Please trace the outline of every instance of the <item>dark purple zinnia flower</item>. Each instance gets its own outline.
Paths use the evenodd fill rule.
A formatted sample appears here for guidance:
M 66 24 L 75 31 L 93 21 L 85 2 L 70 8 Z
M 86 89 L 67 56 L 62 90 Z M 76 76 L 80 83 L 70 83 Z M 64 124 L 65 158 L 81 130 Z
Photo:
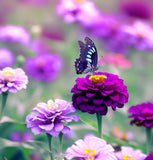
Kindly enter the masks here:
M 133 114 L 130 116 L 128 117 L 130 118 L 134 118 L 131 122 L 131 124 L 135 124 L 134 123 L 138 126 L 153 127 L 153 104 L 150 102 L 146 103 L 139 104 L 135 106 L 131 106 L 128 111 L 128 112 Z
M 35 113 L 31 113 L 26 117 L 27 127 L 32 129 L 32 131 L 35 135 L 40 134 L 41 134 L 43 130 L 45 132 L 52 135 L 52 136 L 57 137 L 59 134 L 61 132 L 65 134 L 69 132 L 70 130 L 70 128 L 64 125 L 65 122 L 66 124 L 74 120 L 74 121 L 78 121 L 79 119 L 78 115 L 69 115 L 67 114 L 75 112 L 75 108 L 73 107 L 71 103 L 64 100 L 56 99 L 54 103 L 52 100 L 50 100 L 46 103 L 38 103 L 36 107 L 32 110 L 36 112 Z
M 56 79 L 60 70 L 62 65 L 62 61 L 61 60 L 57 55 L 49 54 L 38 54 L 36 57 L 27 59 L 26 63 L 25 64 L 26 70 L 29 75 L 33 79 L 37 81 L 50 82 Z
M 153 153 L 151 153 L 143 160 L 153 160 Z
M 145 19 L 151 19 L 152 15 L 152 11 L 151 4 L 148 0 L 123 0 L 125 1 L 121 1 L 120 8 L 122 12 L 131 17 Z
M 76 83 L 72 89 L 71 92 L 73 93 L 72 98 L 73 104 L 75 108 L 80 110 L 83 112 L 87 112 L 91 114 L 98 113 L 102 115 L 106 115 L 108 107 L 110 105 L 115 112 L 116 108 L 116 107 L 121 108 L 124 106 L 124 103 L 127 103 L 129 95 L 128 96 L 127 87 L 123 84 L 123 80 L 121 79 L 116 75 L 109 73 L 101 72 L 97 72 L 99 73 L 94 73 L 94 75 L 87 75 L 86 78 L 78 78 L 76 79 Z

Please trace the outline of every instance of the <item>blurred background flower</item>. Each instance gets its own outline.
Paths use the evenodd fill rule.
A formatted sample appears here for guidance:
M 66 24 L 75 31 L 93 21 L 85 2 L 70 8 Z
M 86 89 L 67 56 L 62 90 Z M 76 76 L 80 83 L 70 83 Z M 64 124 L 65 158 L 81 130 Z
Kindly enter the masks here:
M 0 41 L 10 43 L 18 43 L 22 44 L 26 46 L 30 43 L 30 34 L 24 29 L 25 28 L 21 26 L 7 25 L 5 26 L 1 26 L 0 29 Z
M 15 132 L 11 133 L 10 138 L 11 140 L 21 142 L 26 142 L 34 139 L 33 138 L 32 136 L 29 132 L 25 131 L 26 132 Z
M 9 50 L 5 48 L 0 48 L 0 69 L 2 69 L 6 67 L 10 67 L 14 64 L 15 58 L 12 52 Z
M 142 1 L 138 0 L 121 0 L 119 4 L 120 12 L 121 10 L 121 15 L 128 16 L 131 18 L 135 18 L 136 20 L 136 18 L 141 19 L 150 20 L 152 17 L 152 13 L 153 15 L 152 11 L 151 4 L 149 0 L 140 0 Z
M 62 64 L 61 58 L 59 56 L 52 54 L 38 54 L 37 56 L 30 58 L 27 59 L 25 63 L 26 70 L 29 76 L 33 79 L 37 81 L 47 82 L 48 83 L 56 79 L 60 70 L 61 70 Z

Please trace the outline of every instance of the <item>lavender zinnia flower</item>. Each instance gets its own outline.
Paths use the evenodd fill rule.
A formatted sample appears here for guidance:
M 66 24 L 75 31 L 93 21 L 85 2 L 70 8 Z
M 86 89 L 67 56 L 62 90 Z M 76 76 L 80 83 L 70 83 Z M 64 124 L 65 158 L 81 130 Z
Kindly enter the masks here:
M 65 126 L 63 122 L 67 123 L 66 124 L 72 121 L 72 120 L 76 121 L 80 120 L 79 119 L 78 115 L 67 115 L 67 114 L 75 112 L 75 109 L 70 102 L 64 101 L 66 100 L 55 99 L 55 103 L 51 100 L 48 101 L 46 105 L 46 103 L 38 103 L 37 106 L 31 111 L 36 111 L 35 113 L 31 113 L 26 117 L 27 127 L 27 128 L 31 128 L 32 131 L 35 135 L 40 134 L 41 134 L 43 130 L 45 132 L 52 135 L 52 136 L 57 137 L 61 131 L 64 134 L 70 131 L 70 128 L 66 126 Z
M 131 147 L 127 147 L 123 146 L 121 147 L 121 151 L 115 153 L 115 154 L 117 158 L 117 160 L 144 160 L 144 159 L 146 156 L 146 154 L 142 153 L 141 150 L 135 150 Z
M 147 103 L 145 103 L 139 104 L 135 106 L 131 106 L 128 111 L 128 112 L 133 114 L 130 116 L 128 117 L 130 118 L 134 118 L 131 122 L 131 124 L 136 124 L 137 126 L 152 127 L 153 127 L 153 103 L 149 102 Z
M 7 67 L 2 70 L 0 70 L 0 93 L 8 91 L 14 93 L 15 93 L 19 90 L 24 89 L 26 89 L 28 82 L 28 78 L 25 74 L 25 73 L 21 68 L 13 69 L 9 67 Z
M 114 150 L 112 146 L 106 143 L 106 141 L 100 138 L 98 138 L 94 136 L 88 135 L 90 136 L 85 136 L 84 140 L 80 139 L 75 142 L 75 144 L 70 147 L 66 150 L 66 156 L 67 160 L 72 160 L 73 158 L 77 158 L 77 160 L 85 160 L 89 159 L 94 160 L 117 160 L 113 152 Z
M 49 54 L 38 54 L 36 57 L 32 58 L 28 58 L 25 64 L 26 70 L 30 77 L 35 80 L 37 81 L 50 82 L 56 79 L 60 70 L 62 65 L 62 61 L 61 60 L 57 55 Z
M 108 106 L 111 106 L 114 111 L 115 111 L 117 107 L 121 109 L 124 105 L 124 104 L 128 102 L 128 98 L 129 96 L 127 91 L 127 87 L 123 84 L 123 80 L 121 79 L 116 75 L 110 73 L 102 72 L 97 72 L 99 73 L 94 73 L 94 75 L 87 75 L 86 78 L 78 78 L 76 79 L 76 83 L 72 89 L 71 92 L 73 93 L 72 98 L 73 104 L 75 108 L 80 110 L 83 112 L 87 112 L 91 114 L 98 113 L 102 115 L 106 115 L 108 108 Z
M 1 48 L 0 51 L 0 69 L 2 69 L 9 66 L 12 66 L 14 62 L 14 57 L 13 53 L 9 50 L 5 48 Z
M 5 25 L 7 26 L 0 27 L 0 41 L 4 42 L 15 43 L 19 43 L 27 46 L 29 44 L 30 40 L 30 36 L 28 32 L 21 26 Z
M 151 153 L 143 160 L 153 160 L 153 153 Z

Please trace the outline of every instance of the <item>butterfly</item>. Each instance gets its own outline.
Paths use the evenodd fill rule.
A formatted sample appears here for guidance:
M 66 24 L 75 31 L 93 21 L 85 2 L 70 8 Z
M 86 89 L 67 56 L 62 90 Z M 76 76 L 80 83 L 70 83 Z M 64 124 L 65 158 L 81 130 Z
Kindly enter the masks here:
M 81 42 L 83 41 L 78 41 L 80 49 L 80 53 L 79 58 L 76 59 L 75 64 L 76 73 L 79 74 L 85 74 L 89 72 L 93 72 L 97 70 L 99 67 L 97 65 L 97 56 L 98 58 L 97 54 L 97 50 L 94 43 L 89 37 L 85 37 L 85 43 Z

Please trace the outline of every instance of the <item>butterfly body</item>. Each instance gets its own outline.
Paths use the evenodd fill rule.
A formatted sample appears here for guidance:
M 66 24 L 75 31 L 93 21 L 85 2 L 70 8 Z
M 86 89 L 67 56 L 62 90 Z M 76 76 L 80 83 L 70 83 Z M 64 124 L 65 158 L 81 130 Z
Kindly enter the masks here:
M 85 39 L 85 43 L 84 43 L 80 41 L 78 41 L 80 49 L 80 53 L 79 58 L 76 59 L 75 63 L 76 73 L 79 74 L 85 74 L 89 72 L 93 72 L 97 70 L 98 69 L 97 62 L 97 50 L 93 42 L 90 38 L 86 37 Z

